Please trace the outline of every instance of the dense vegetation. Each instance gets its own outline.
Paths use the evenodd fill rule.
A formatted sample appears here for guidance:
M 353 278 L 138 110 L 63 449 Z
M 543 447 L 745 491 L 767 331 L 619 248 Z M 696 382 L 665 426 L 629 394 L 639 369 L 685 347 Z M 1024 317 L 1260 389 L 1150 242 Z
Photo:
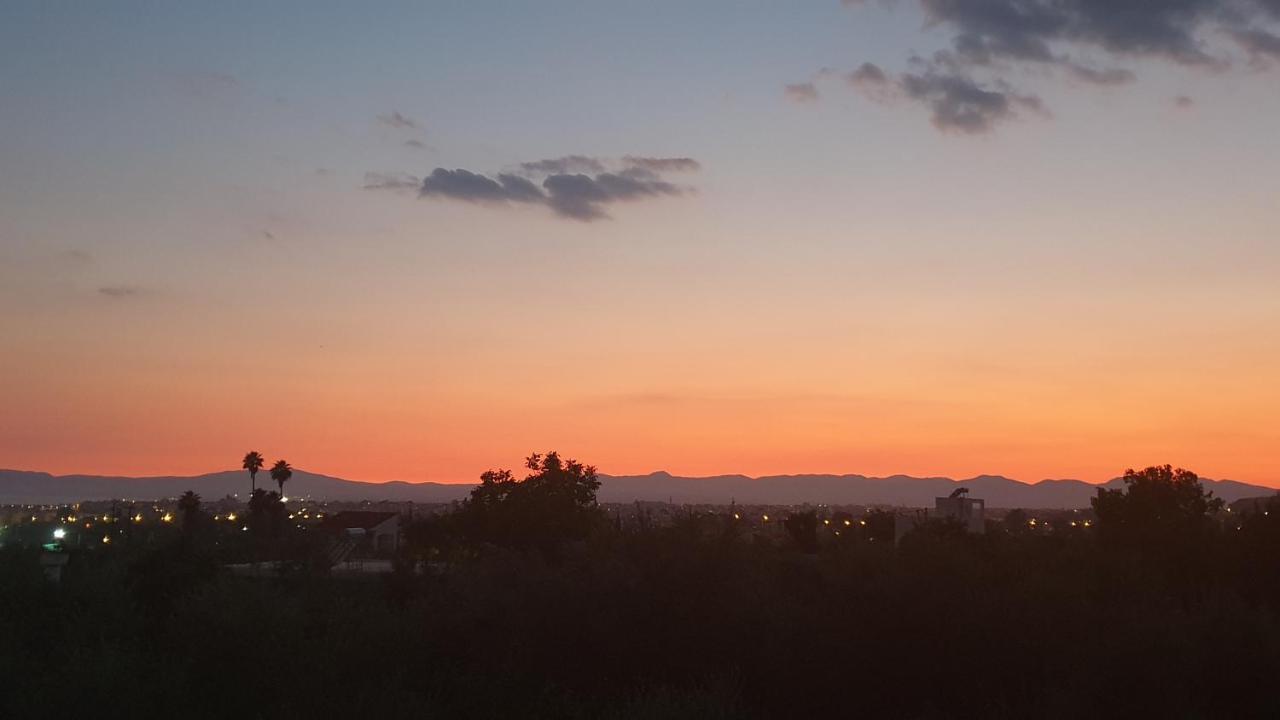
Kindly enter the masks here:
M 874 539 L 884 516 L 837 540 L 816 533 L 817 517 L 798 511 L 777 536 L 756 534 L 729 513 L 684 513 L 669 523 L 618 523 L 594 507 L 595 470 L 551 455 L 530 457 L 528 478 L 492 472 L 468 504 L 412 526 L 398 571 L 374 580 L 339 580 L 304 562 L 271 579 L 236 577 L 220 570 L 216 551 L 189 529 L 72 558 L 59 585 L 44 580 L 35 550 L 12 546 L 0 549 L 0 718 L 74 714 L 251 718 L 369 716 L 636 718 L 701 717 L 1278 717 L 1280 703 L 1274 680 L 1280 670 L 1280 505 L 1225 524 L 1192 475 L 1157 467 L 1129 475 L 1128 489 L 1096 500 L 1097 532 L 1031 533 L 1020 519 L 977 537 L 945 523 L 927 523 L 895 545 Z M 286 544 L 264 532 L 245 533 L 247 542 Z

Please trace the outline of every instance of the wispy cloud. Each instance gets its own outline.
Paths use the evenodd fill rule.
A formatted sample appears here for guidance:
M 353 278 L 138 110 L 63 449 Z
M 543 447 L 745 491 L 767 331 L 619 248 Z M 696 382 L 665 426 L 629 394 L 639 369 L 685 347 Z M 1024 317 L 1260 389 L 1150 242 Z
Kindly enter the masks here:
M 557 158 L 521 163 L 520 168 L 523 173 L 534 175 L 541 175 L 575 173 L 597 173 L 605 171 L 604 163 L 596 158 L 580 155 L 571 155 Z
M 692 158 L 686 157 L 658 158 L 627 155 L 622 158 L 623 165 L 633 168 L 642 168 L 656 173 L 677 172 L 695 172 L 701 170 L 701 164 Z
M 103 296 L 113 299 L 124 299 L 133 297 L 138 295 L 142 292 L 141 288 L 131 285 L 115 285 L 111 286 L 98 287 L 98 293 Z
M 364 178 L 363 188 L 369 190 L 416 190 L 420 188 L 422 181 L 417 177 L 403 173 L 388 173 L 366 172 Z
M 393 111 L 388 114 L 381 114 L 377 115 L 377 121 L 392 128 L 403 129 L 418 129 L 418 124 L 414 119 L 402 114 L 398 111 Z
M 814 83 L 810 82 L 789 84 L 784 87 L 784 95 L 791 101 L 804 104 L 819 101 L 820 95 Z
M 422 180 L 406 174 L 366 173 L 364 189 L 403 191 L 415 186 L 420 198 L 452 200 L 493 207 L 519 204 L 544 206 L 560 217 L 586 222 L 609 218 L 607 207 L 615 203 L 688 194 L 692 189 L 671 183 L 661 176 L 665 173 L 697 171 L 701 166 L 694 158 L 625 156 L 620 162 L 582 155 L 571 155 L 561 157 L 521 163 L 517 172 L 498 173 L 493 176 L 464 169 L 436 168 Z

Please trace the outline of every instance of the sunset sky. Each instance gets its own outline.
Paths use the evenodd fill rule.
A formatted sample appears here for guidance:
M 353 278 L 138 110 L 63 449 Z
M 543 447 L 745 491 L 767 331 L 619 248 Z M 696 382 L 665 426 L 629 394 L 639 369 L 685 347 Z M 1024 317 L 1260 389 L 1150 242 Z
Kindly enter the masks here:
M 249 448 L 308 470 L 363 480 L 473 481 L 484 469 L 517 465 L 528 452 L 558 449 L 612 474 L 839 473 L 1110 479 L 1129 467 L 1171 462 L 1210 476 L 1280 487 L 1280 3 L 1275 0 L 1188 0 L 1142 4 L 1033 0 L 510 2 L 463 0 L 425 3 L 4 3 L 0 23 L 0 467 L 65 473 L 186 474 L 232 468 Z

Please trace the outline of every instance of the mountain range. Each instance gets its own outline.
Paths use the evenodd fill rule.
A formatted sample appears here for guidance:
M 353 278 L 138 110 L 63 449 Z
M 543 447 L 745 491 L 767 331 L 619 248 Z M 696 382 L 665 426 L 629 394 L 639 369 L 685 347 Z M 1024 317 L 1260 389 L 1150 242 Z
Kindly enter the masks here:
M 1000 476 L 984 475 L 962 480 L 939 477 L 836 475 L 785 475 L 754 478 L 742 475 L 681 477 L 662 472 L 633 476 L 601 476 L 600 502 L 667 501 L 678 503 L 724 504 L 728 503 L 778 505 L 800 504 L 932 506 L 934 498 L 950 494 L 955 488 L 968 488 L 970 497 L 985 499 L 988 508 L 1086 508 L 1099 487 L 1122 487 L 1120 478 L 1098 485 L 1076 480 L 1044 480 L 1030 484 Z M 78 475 L 53 476 L 47 473 L 0 469 L 0 504 L 68 503 L 84 500 L 172 498 L 192 489 L 209 501 L 234 494 L 247 495 L 248 477 L 244 471 L 223 471 L 194 476 L 133 477 Z M 465 498 L 474 485 L 410 482 L 365 483 L 298 470 L 286 486 L 286 495 L 328 500 L 377 500 L 446 503 Z M 1232 481 L 1204 480 L 1205 487 L 1226 501 L 1276 494 L 1273 488 Z M 275 487 L 265 472 L 259 475 L 259 487 Z

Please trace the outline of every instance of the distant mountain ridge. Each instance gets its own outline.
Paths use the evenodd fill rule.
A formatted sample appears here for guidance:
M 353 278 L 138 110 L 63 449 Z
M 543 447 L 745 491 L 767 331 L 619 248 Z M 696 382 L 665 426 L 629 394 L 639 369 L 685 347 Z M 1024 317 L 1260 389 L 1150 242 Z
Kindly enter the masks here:
M 1099 487 L 1116 488 L 1124 485 L 1118 477 L 1100 485 L 1069 479 L 1026 483 L 1001 476 L 984 475 L 962 480 L 940 477 L 836 475 L 785 475 L 754 478 L 738 475 L 692 478 L 676 477 L 662 471 L 643 476 L 609 477 L 603 481 L 599 496 L 602 502 L 623 502 L 633 500 L 669 500 L 679 503 L 723 503 L 731 500 L 746 504 L 815 504 L 890 505 L 913 507 L 931 507 L 936 497 L 948 495 L 958 488 L 968 488 L 970 497 L 983 499 L 989 508 L 1086 508 Z M 1202 479 L 1207 489 L 1228 502 L 1240 499 L 1275 494 L 1275 489 L 1227 480 L 1221 481 Z
M 957 488 L 968 488 L 971 497 L 984 499 L 988 507 L 1057 508 L 1086 508 L 1099 487 L 1121 487 L 1119 478 L 1100 485 L 1074 480 L 1046 480 L 1028 484 L 1002 476 L 984 475 L 958 481 L 943 477 L 837 475 L 823 474 L 769 476 L 753 478 L 747 476 L 677 477 L 665 472 L 628 476 L 601 476 L 600 502 L 666 501 L 707 504 L 806 504 L 892 505 L 912 507 L 931 507 L 935 497 L 948 495 Z M 248 476 L 243 470 L 225 471 L 192 476 L 130 477 L 83 475 L 54 476 L 47 473 L 0 469 L 0 503 L 64 503 L 84 500 L 172 498 L 192 489 L 208 501 L 237 494 L 244 500 L 248 491 Z M 297 469 L 285 488 L 286 495 L 331 500 L 377 500 L 446 503 L 465 498 L 474 485 L 425 482 L 363 483 Z M 1205 487 L 1227 502 L 1276 494 L 1276 489 L 1228 480 L 1204 480 Z M 259 475 L 259 487 L 275 488 L 266 472 Z

